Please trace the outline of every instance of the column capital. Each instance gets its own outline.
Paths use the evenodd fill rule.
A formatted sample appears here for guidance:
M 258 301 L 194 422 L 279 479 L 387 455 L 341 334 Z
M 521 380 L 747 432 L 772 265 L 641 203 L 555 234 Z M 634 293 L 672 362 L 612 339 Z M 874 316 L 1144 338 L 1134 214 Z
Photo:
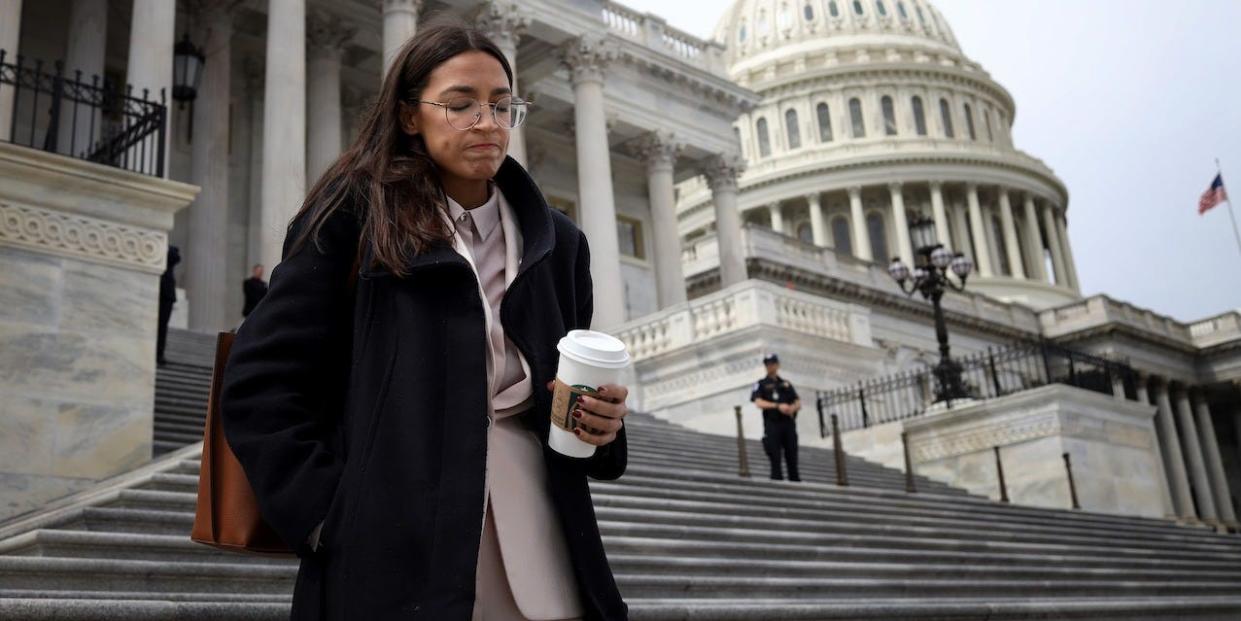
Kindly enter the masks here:
M 381 7 L 384 14 L 399 12 L 418 14 L 424 5 L 424 0 L 380 0 Z
M 574 86 L 583 82 L 593 82 L 602 83 L 605 71 L 608 65 L 617 58 L 618 52 L 616 45 L 605 36 L 586 34 L 565 43 L 561 51 L 563 63 L 570 69 Z
M 891 192 L 900 192 L 903 186 L 903 182 L 899 181 L 892 181 L 887 184 L 887 186 Z
M 977 194 L 978 189 L 980 185 L 974 182 L 967 182 L 965 185 L 967 192 L 970 193 Z
M 718 155 L 710 158 L 701 166 L 702 172 L 706 177 L 708 185 L 713 193 L 728 191 L 738 191 L 738 178 L 745 168 L 745 162 L 737 155 Z
M 821 196 L 819 192 L 815 192 L 804 195 L 804 198 L 810 206 L 814 207 L 815 206 L 821 205 Z
M 674 133 L 664 130 L 654 130 L 641 136 L 628 147 L 631 154 L 647 163 L 649 173 L 661 170 L 670 171 L 674 168 L 676 160 L 684 148 L 684 144 L 678 141 Z
M 929 187 L 933 191 L 938 191 L 942 192 L 945 183 L 943 180 L 935 179 L 927 182 Z
M 309 58 L 329 58 L 339 60 L 346 44 L 353 38 L 357 31 L 355 26 L 321 10 L 310 10 L 307 16 L 306 25 L 307 49 Z
M 526 31 L 531 23 L 531 18 L 527 11 L 515 2 L 504 0 L 491 0 L 480 5 L 475 18 L 475 25 L 484 32 L 502 49 L 515 49 L 520 38 Z
M 849 195 L 851 200 L 860 200 L 861 196 L 862 187 L 857 185 L 846 187 L 846 190 Z

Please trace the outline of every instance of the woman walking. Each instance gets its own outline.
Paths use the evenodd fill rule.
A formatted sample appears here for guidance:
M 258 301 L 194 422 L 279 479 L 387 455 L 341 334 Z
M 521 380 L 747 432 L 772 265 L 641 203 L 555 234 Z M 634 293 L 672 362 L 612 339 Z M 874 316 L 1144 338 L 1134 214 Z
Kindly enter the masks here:
M 588 327 L 593 312 L 587 240 L 568 218 L 550 208 L 523 167 L 505 156 L 510 130 L 522 123 L 528 105 L 512 96 L 513 74 L 503 54 L 483 34 L 461 24 L 426 25 L 399 53 L 357 140 L 314 186 L 287 233 L 283 260 L 272 272 L 269 292 L 239 330 L 226 371 L 221 399 L 226 435 L 254 489 L 264 518 L 302 558 L 292 603 L 294 619 L 614 620 L 628 617 L 604 553 L 586 478 L 615 479 L 626 469 L 624 386 L 604 385 L 599 399 L 584 398 L 577 412 L 580 438 L 600 448 L 588 460 L 563 457 L 546 447 L 557 341 L 569 330 Z

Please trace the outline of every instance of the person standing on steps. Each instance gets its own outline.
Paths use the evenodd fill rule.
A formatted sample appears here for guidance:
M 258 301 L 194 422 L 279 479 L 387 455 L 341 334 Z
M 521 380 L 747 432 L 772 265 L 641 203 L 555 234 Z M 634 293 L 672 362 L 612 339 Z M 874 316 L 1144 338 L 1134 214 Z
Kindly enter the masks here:
M 264 266 L 260 264 L 255 264 L 252 269 L 252 276 L 243 282 L 244 305 L 242 311 L 243 317 L 248 317 L 264 296 L 266 295 L 268 288 L 267 284 L 262 278 L 264 270 Z
M 750 400 L 762 410 L 764 426 L 763 447 L 771 462 L 771 480 L 783 480 L 781 454 L 787 463 L 789 481 L 800 481 L 798 466 L 798 439 L 796 427 L 796 416 L 801 407 L 799 396 L 792 384 L 778 375 L 780 364 L 778 356 L 772 352 L 762 359 L 766 369 L 766 375 L 754 385 Z
M 181 260 L 178 247 L 169 245 L 167 250 L 166 269 L 160 279 L 156 353 L 158 366 L 165 366 L 167 362 L 165 356 L 168 324 L 176 301 L 176 284 L 174 270 Z

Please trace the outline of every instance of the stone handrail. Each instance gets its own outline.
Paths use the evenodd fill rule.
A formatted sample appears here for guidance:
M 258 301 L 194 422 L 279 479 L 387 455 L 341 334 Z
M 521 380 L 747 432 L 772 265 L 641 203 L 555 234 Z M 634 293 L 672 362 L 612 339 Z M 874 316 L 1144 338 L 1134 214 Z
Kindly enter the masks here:
M 668 25 L 665 20 L 655 15 L 640 12 L 616 2 L 605 0 L 602 4 L 602 20 L 612 32 L 624 38 L 669 55 L 690 65 L 718 75 L 724 75 L 723 47 L 711 41 L 704 40 Z
M 1241 338 L 1241 311 L 1230 311 L 1220 315 L 1189 324 L 1188 328 L 1191 338 L 1197 347 L 1206 347 L 1224 342 Z
M 1146 333 L 1152 333 L 1170 340 L 1188 345 L 1197 345 L 1188 326 L 1164 315 L 1101 295 L 1097 295 L 1073 304 L 1045 310 L 1038 314 L 1046 336 L 1053 337 L 1091 327 L 1114 323 L 1129 326 Z M 1208 327 L 1200 329 L 1205 333 L 1211 332 Z

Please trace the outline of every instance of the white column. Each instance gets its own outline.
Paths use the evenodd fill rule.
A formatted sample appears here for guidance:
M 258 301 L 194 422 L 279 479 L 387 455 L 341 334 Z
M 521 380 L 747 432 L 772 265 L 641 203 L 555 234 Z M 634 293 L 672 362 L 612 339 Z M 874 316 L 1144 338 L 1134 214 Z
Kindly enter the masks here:
M 189 209 L 189 239 L 185 267 L 189 304 L 189 328 L 209 333 L 229 328 L 236 318 L 227 316 L 227 287 L 229 282 L 243 277 L 231 278 L 226 269 L 228 250 L 229 165 L 229 108 L 231 97 L 231 54 L 232 16 L 231 3 L 219 1 L 200 1 L 194 5 L 193 20 L 205 58 L 199 92 L 193 107 L 195 133 L 192 148 L 191 178 L 202 189 Z
M 806 195 L 806 198 L 811 221 L 813 242 L 816 246 L 823 247 L 830 246 L 829 235 L 826 220 L 823 212 L 820 195 L 817 192 Z
M 953 236 L 955 241 L 954 250 L 973 257 L 975 253 L 969 230 L 968 220 L 966 216 L 966 207 L 959 203 L 955 203 L 950 206 L 950 211 L 954 226 Z
M 1231 500 L 1231 496 L 1208 403 L 1200 392 L 1193 396 L 1197 424 L 1208 476 L 1220 519 L 1229 524 L 1236 524 L 1237 520 Z
M 383 0 L 383 32 L 382 36 L 383 52 L 383 73 L 381 79 L 386 76 L 394 57 L 407 40 L 416 33 L 418 21 L 418 14 L 423 4 L 423 0 Z
M 1169 475 L 1167 452 L 1157 423 L 1154 430 L 1156 438 L 1154 448 L 1157 453 L 1157 468 L 1165 517 L 1176 517 L 1177 513 L 1172 499 L 1171 490 L 1172 485 Z M 1148 377 L 1141 372 L 1136 379 L 1135 385 L 1137 401 L 1145 406 L 1152 405 L 1147 387 Z
M 176 3 L 163 0 L 133 0 L 127 71 L 128 84 L 132 86 L 135 97 L 141 98 L 145 89 L 153 101 L 160 101 L 161 91 L 166 94 L 168 104 L 172 103 L 171 92 Z M 163 176 L 168 178 L 169 170 L 167 163 L 171 142 L 171 133 L 168 122 L 171 112 L 166 116 Z M 143 168 L 153 173 L 158 167 L 159 150 L 148 148 Z M 138 150 L 131 150 L 130 163 L 137 157 Z
M 22 8 L 22 0 L 0 0 L 0 49 L 5 51 L 4 61 L 10 64 L 15 63 L 19 50 L 20 31 Z M 11 140 L 11 124 L 14 102 L 14 91 L 11 85 L 0 85 L 0 140 Z
M 76 0 L 70 4 L 68 37 L 63 76 L 70 80 L 79 78 L 82 84 L 92 85 L 92 77 L 97 76 L 102 85 L 104 70 L 108 0 Z M 101 121 L 99 109 L 65 99 L 61 106 L 57 137 L 58 145 L 57 152 L 70 156 L 89 151 L 99 135 Z
M 777 201 L 767 205 L 770 216 L 771 229 L 776 232 L 782 234 L 786 234 L 783 218 L 783 212 L 781 204 Z
M 262 193 L 262 262 L 270 271 L 279 263 L 287 227 L 304 200 L 306 188 L 305 172 L 306 108 L 305 0 L 270 0 L 269 5 L 264 98 Z
M 958 250 L 952 243 L 948 219 L 945 208 L 942 190 L 942 183 L 938 181 L 931 181 L 930 185 L 931 199 L 933 216 L 936 228 L 937 241 L 946 248 Z
M 246 82 L 245 107 L 238 112 L 249 117 L 247 140 L 249 162 L 248 167 L 248 194 L 249 206 L 247 240 L 247 270 L 254 264 L 263 262 L 262 211 L 263 128 L 264 100 L 263 94 L 264 72 L 261 58 L 249 57 L 243 61 L 243 73 Z M 264 264 L 265 274 L 269 274 L 273 266 Z
M 309 15 L 306 26 L 308 43 L 307 72 L 308 85 L 306 105 L 307 115 L 307 167 L 306 171 L 308 186 L 312 186 L 340 155 L 343 141 L 342 116 L 341 65 L 344 46 L 357 31 L 338 18 L 327 14 L 316 12 Z
M 1060 241 L 1063 254 L 1063 260 L 1070 285 L 1073 290 L 1080 292 L 1080 283 L 1077 276 L 1075 263 L 1072 254 L 1070 241 L 1068 236 L 1064 211 L 1057 213 L 1056 221 L 1057 231 Z
M 576 155 L 579 193 L 578 209 L 580 224 L 589 241 L 594 292 L 594 329 L 605 329 L 617 326 L 626 320 L 623 280 L 620 268 L 615 204 L 607 129 L 603 79 L 606 65 L 615 58 L 617 52 L 600 37 L 591 35 L 570 42 L 564 51 L 564 61 L 571 70 L 574 93 L 574 112 L 576 139 Z
M 719 253 L 721 288 L 725 288 L 743 281 L 748 278 L 741 238 L 741 221 L 737 204 L 738 178 L 743 169 L 743 164 L 738 156 L 716 156 L 708 160 L 704 169 L 708 184 L 712 192 L 716 219 L 716 230 Z
M 861 195 L 861 187 L 856 186 L 848 188 L 850 203 L 850 216 L 852 223 L 854 256 L 869 261 L 873 261 L 873 253 L 865 219 Z
M 980 277 L 990 277 L 995 274 L 992 266 L 990 250 L 987 243 L 986 223 L 983 218 L 976 184 L 967 184 L 967 196 L 971 234 L 973 239 L 973 259 L 977 263 Z
M 893 214 L 899 256 L 906 266 L 914 266 L 914 258 L 907 218 L 903 198 L 902 185 L 897 182 L 889 183 L 891 209 Z
M 1156 420 L 1160 436 L 1163 440 L 1164 455 L 1167 461 L 1170 488 L 1177 515 L 1190 520 L 1196 518 L 1185 461 L 1170 402 L 1166 380 L 1155 384 L 1157 408 Z
M 1009 195 L 1008 188 L 998 187 L 1000 212 L 1007 257 L 1011 271 L 1011 275 L 1015 278 L 1022 279 L 1026 278 L 1023 262 Z
M 508 61 L 513 74 L 512 92 L 514 97 L 520 96 L 517 81 L 517 53 L 519 40 L 530 24 L 530 18 L 518 4 L 501 0 L 492 0 L 483 5 L 476 19 L 477 26 L 486 33 L 500 49 Z M 508 151 L 508 155 L 524 166 L 527 161 L 523 127 L 519 127 L 511 130 Z
M 1180 424 L 1182 446 L 1189 468 L 1190 480 L 1201 518 L 1205 521 L 1214 521 L 1218 518 L 1214 496 L 1207 473 L 1205 461 L 1187 390 L 1180 390 L 1176 402 L 1177 418 Z
M 1042 209 L 1044 228 L 1053 265 L 1055 286 L 1070 287 L 1066 269 L 1063 259 L 1059 238 L 1058 229 L 1055 224 L 1054 206 L 1047 204 Z
M 638 156 L 647 161 L 648 197 L 652 216 L 655 270 L 659 308 L 663 309 L 687 300 L 681 261 L 682 250 L 675 204 L 674 173 L 675 161 L 680 149 L 673 136 L 662 132 L 652 132 L 642 137 L 636 150 Z
M 1033 195 L 1027 193 L 1024 198 L 1024 228 L 1026 235 L 1026 250 L 1030 266 L 1030 277 L 1043 282 L 1047 282 L 1047 277 L 1045 273 L 1042 237 L 1040 233 L 1040 226 L 1036 214 Z

